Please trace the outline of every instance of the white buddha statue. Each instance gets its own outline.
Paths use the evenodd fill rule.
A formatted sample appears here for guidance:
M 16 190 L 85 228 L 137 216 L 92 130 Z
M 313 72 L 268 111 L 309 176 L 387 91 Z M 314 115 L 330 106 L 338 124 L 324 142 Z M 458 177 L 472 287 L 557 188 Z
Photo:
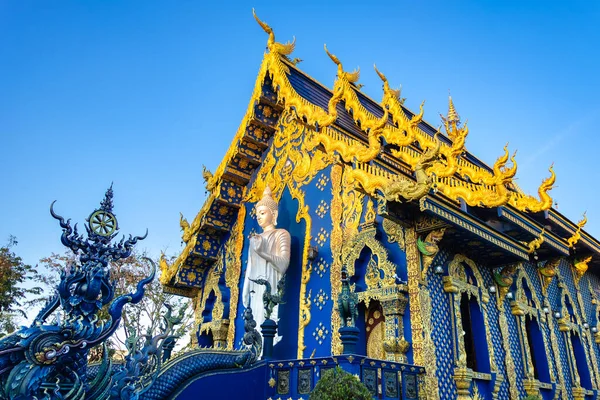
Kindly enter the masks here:
M 272 197 L 271 189 L 267 186 L 263 193 L 263 197 L 255 206 L 257 222 L 264 231 L 260 234 L 255 234 L 250 239 L 247 267 L 243 287 L 243 306 L 251 308 L 259 330 L 260 325 L 265 321 L 265 312 L 263 304 L 263 295 L 266 290 L 265 286 L 254 283 L 249 279 L 265 279 L 270 283 L 272 294 L 277 294 L 277 285 L 289 266 L 290 256 L 291 238 L 289 232 L 284 229 L 276 229 L 278 210 L 278 204 Z M 278 304 L 273 310 L 270 318 L 274 321 L 278 322 Z M 276 336 L 274 342 L 275 343 L 281 338 Z

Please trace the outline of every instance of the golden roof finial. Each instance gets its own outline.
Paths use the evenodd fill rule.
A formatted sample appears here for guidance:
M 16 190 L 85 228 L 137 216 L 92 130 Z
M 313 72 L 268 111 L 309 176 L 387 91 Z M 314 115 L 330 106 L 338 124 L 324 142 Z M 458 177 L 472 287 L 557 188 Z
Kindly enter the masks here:
M 292 42 L 289 42 L 285 44 L 279 43 L 275 41 L 275 36 L 272 28 L 267 24 L 259 19 L 256 14 L 254 9 L 254 7 L 252 11 L 254 17 L 257 22 L 261 27 L 269 36 L 267 44 L 269 51 L 285 57 L 289 55 L 294 51 L 295 45 L 295 36 Z
M 401 96 L 401 87 L 398 89 L 392 89 L 390 88 L 388 80 L 386 76 L 378 70 L 375 64 L 374 63 L 374 68 L 376 72 L 380 78 L 382 80 L 383 84 L 384 95 L 390 95 L 395 98 L 399 100 L 401 104 L 404 102 L 404 99 L 401 99 L 400 94 Z
M 342 64 L 338 57 L 328 51 L 326 44 L 324 44 L 324 49 L 327 54 L 330 58 L 337 66 L 337 74 L 339 79 L 345 79 L 351 83 L 359 86 L 355 83 L 359 80 L 360 76 L 360 68 L 358 68 L 354 71 L 350 73 L 344 71 Z
M 457 131 L 459 131 L 460 117 L 456 111 L 453 102 L 451 95 L 449 93 L 449 105 L 448 112 L 447 116 L 440 114 L 444 124 L 446 130 L 446 134 L 453 140 L 456 135 Z

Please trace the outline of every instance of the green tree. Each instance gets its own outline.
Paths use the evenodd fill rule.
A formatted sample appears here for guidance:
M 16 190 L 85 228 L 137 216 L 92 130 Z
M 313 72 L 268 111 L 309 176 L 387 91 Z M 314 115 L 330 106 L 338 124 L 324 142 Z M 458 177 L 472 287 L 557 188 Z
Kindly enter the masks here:
M 360 382 L 358 378 L 345 371 L 338 366 L 325 372 L 321 377 L 314 389 L 310 395 L 309 400 L 371 400 L 372 396 L 366 386 Z
M 148 335 L 154 336 L 159 333 L 163 320 L 162 316 L 166 310 L 163 304 L 168 303 L 174 307 L 174 313 L 185 307 L 186 312 L 183 323 L 176 328 L 175 335 L 180 336 L 179 342 L 185 342 L 187 333 L 190 329 L 193 322 L 193 316 L 190 300 L 165 293 L 159 281 L 157 277 L 145 287 L 145 294 L 141 302 L 135 305 L 127 305 L 124 309 L 120 328 L 107 344 L 111 355 L 123 355 L 126 349 L 127 343 L 134 337 L 138 338 Z M 149 275 L 152 270 L 152 265 L 144 253 L 140 253 L 134 250 L 129 257 L 110 263 L 110 270 L 111 278 L 115 283 L 115 298 L 123 294 L 134 292 L 138 282 Z M 77 256 L 69 250 L 63 254 L 53 254 L 39 261 L 48 272 L 45 280 L 52 292 L 56 286 L 61 272 L 77 261 Z M 90 351 L 90 361 L 98 361 L 101 357 L 101 346 Z M 99 314 L 99 319 L 106 319 L 108 315 L 108 304 Z
M 38 273 L 37 269 L 23 262 L 22 258 L 15 254 L 14 248 L 17 244 L 17 240 L 14 236 L 10 236 L 6 245 L 0 247 L 0 336 L 11 333 L 17 329 L 17 325 L 22 319 L 27 317 L 24 310 L 29 308 L 32 304 L 31 302 L 32 296 L 39 296 L 42 292 L 42 288 L 36 285 L 43 281 L 43 277 Z

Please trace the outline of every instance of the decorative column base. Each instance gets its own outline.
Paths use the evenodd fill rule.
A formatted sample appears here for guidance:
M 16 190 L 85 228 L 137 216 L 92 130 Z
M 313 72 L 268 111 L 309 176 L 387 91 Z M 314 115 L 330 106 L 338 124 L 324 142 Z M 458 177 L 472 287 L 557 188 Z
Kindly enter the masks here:
M 355 327 L 341 327 L 339 331 L 343 348 L 342 354 L 356 354 L 356 349 L 359 338 L 359 329 Z
M 573 398 L 576 400 L 585 400 L 586 393 L 586 389 L 585 389 L 581 387 L 573 387 L 572 390 Z
M 454 379 L 456 383 L 458 395 L 458 400 L 471 400 L 470 392 L 470 388 L 473 377 L 473 371 L 465 367 L 455 368 Z
M 528 396 L 539 396 L 540 394 L 540 390 L 539 392 L 540 385 L 538 381 L 532 378 L 528 378 L 523 381 L 524 388 Z
M 263 353 L 262 360 L 271 360 L 273 357 L 273 340 L 277 332 L 277 323 L 270 319 L 266 319 L 262 325 L 261 323 L 261 331 L 263 339 Z

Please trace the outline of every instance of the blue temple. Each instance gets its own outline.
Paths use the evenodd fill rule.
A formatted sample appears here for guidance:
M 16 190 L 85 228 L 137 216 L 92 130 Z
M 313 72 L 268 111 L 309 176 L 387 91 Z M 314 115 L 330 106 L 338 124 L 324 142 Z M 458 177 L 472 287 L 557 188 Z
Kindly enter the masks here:
M 575 223 L 558 212 L 549 193 L 556 179 L 552 166 L 536 197 L 526 194 L 514 183 L 518 163 L 506 147 L 493 165 L 487 165 L 464 148 L 469 129 L 461 122 L 450 97 L 448 114 L 442 117 L 444 133 L 423 119 L 423 109 L 410 111 L 382 73 L 383 99 L 379 104 L 360 91 L 359 71 L 345 72 L 341 61 L 326 49 L 338 72 L 331 91 L 301 71 L 291 56 L 295 43 L 279 43 L 268 24 L 256 18 L 269 37 L 248 109 L 227 153 L 214 173 L 204 170 L 208 199 L 191 223 L 181 216 L 184 249 L 174 262 L 160 261 L 160 279 L 165 291 L 193 299 L 196 319 L 193 337 L 195 349 L 147 369 L 149 357 L 162 358 L 170 328 L 129 353 L 124 364 L 116 365 L 106 358 L 101 365 L 87 366 L 88 347 L 104 342 L 117 328 L 124 305 L 139 301 L 152 275 L 140 282 L 135 293 L 114 299 L 110 278 L 110 262 L 127 256 L 140 236 L 112 244 L 118 224 L 112 210 L 112 188 L 88 219 L 86 239 L 51 209 L 52 215 L 61 223 L 63 244 L 80 254 L 80 263 L 62 277 L 57 294 L 32 325 L 0 340 L 0 381 L 4 398 L 48 398 L 309 399 L 325 372 L 338 366 L 355 376 L 376 399 L 591 399 L 600 397 L 600 242 L 583 230 L 587 218 Z M 277 306 L 277 317 L 258 327 L 256 313 L 243 297 L 257 235 L 265 228 L 255 217 L 261 205 L 276 208 L 276 227 L 289 233 L 285 277 L 277 287 L 255 278 L 272 291 L 264 300 L 268 315 Z M 70 317 L 60 324 L 46 323 L 47 316 L 60 306 Z M 110 318 L 98 322 L 98 310 L 109 303 Z

